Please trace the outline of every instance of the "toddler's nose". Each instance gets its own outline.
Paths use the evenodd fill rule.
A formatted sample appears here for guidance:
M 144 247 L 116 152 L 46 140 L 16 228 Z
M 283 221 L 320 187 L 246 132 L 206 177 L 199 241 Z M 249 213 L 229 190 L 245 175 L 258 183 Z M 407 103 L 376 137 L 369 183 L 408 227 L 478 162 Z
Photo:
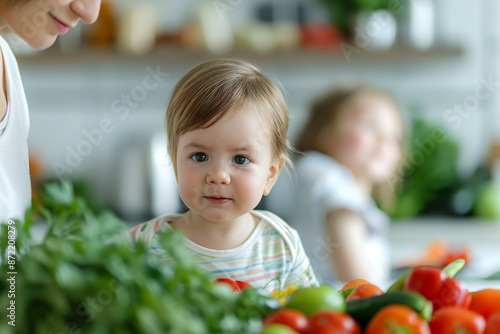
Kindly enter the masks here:
M 219 184 L 228 185 L 230 182 L 230 178 L 229 174 L 225 169 L 220 167 L 216 167 L 208 173 L 207 178 L 207 183 L 214 184 Z

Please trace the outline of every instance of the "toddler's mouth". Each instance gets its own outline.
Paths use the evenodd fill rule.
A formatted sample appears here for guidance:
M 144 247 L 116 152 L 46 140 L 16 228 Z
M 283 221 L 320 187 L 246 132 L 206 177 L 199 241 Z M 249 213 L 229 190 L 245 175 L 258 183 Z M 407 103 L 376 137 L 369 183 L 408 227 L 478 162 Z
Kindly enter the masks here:
M 230 201 L 231 199 L 229 198 L 217 196 L 204 196 L 204 198 L 208 200 L 211 203 L 217 205 L 221 205 L 226 203 Z

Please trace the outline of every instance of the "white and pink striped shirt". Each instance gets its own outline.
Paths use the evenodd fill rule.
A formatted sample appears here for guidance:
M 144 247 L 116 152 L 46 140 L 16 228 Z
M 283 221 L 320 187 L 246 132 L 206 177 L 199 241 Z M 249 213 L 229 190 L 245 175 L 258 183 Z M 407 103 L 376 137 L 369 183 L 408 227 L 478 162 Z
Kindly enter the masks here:
M 185 244 L 194 261 L 199 265 L 212 273 L 214 278 L 229 278 L 246 282 L 255 287 L 266 287 L 267 292 L 278 290 L 278 281 L 269 282 L 274 278 L 281 276 L 283 289 L 290 286 L 305 287 L 318 284 L 297 232 L 277 216 L 267 211 L 252 211 L 253 215 L 257 216 L 260 220 L 250 237 L 242 244 L 236 248 L 225 250 L 216 250 L 205 248 L 187 239 Z M 146 241 L 149 245 L 149 250 L 167 261 L 172 261 L 168 254 L 158 243 L 158 233 L 172 229 L 169 223 L 181 215 L 168 215 L 159 217 L 134 227 L 131 231 L 132 236 L 135 241 Z

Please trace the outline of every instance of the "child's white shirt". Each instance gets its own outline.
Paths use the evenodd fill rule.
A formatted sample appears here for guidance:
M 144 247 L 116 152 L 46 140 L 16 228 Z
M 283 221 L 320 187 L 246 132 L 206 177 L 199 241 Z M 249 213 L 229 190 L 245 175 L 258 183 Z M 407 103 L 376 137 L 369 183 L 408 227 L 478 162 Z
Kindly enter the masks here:
M 29 130 L 29 120 L 28 107 L 18 67 L 17 62 L 7 42 L 0 35 L 0 48 L 3 55 L 4 69 L 7 85 L 7 114 L 2 121 L 5 127 L 0 133 L 0 223 L 7 222 L 8 219 L 22 219 L 26 209 L 31 205 L 31 187 L 29 173 L 29 164 L 27 139 Z
M 319 279 L 328 283 L 333 283 L 337 281 L 332 268 L 330 256 L 336 247 L 331 241 L 326 231 L 325 217 L 328 212 L 343 208 L 360 214 L 365 222 L 368 233 L 368 238 L 364 250 L 368 261 L 370 280 L 373 284 L 384 285 L 388 283 L 390 272 L 390 256 L 387 235 L 390 221 L 387 215 L 379 209 L 372 198 L 368 198 L 361 193 L 351 172 L 332 158 L 318 152 L 308 152 L 296 163 L 297 179 L 291 191 L 294 195 L 294 200 L 290 202 L 290 213 L 288 220 L 291 226 L 297 230 L 302 240 L 306 252 Z

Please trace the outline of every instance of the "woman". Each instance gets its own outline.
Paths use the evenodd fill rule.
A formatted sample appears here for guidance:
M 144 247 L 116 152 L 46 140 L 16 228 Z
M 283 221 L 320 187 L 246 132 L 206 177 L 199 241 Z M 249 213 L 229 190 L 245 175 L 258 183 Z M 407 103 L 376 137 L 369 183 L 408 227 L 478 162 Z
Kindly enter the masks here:
M 6 41 L 0 35 L 0 223 L 5 222 L 10 219 L 17 219 L 22 218 L 26 209 L 30 206 L 31 190 L 29 174 L 29 164 L 27 142 L 29 127 L 28 109 L 22 83 L 16 61 Z M 7 27 L 33 48 L 42 49 L 49 47 L 54 43 L 58 35 L 64 34 L 77 25 L 80 20 L 87 24 L 92 23 L 97 19 L 101 0 L 0 0 L 0 29 Z

